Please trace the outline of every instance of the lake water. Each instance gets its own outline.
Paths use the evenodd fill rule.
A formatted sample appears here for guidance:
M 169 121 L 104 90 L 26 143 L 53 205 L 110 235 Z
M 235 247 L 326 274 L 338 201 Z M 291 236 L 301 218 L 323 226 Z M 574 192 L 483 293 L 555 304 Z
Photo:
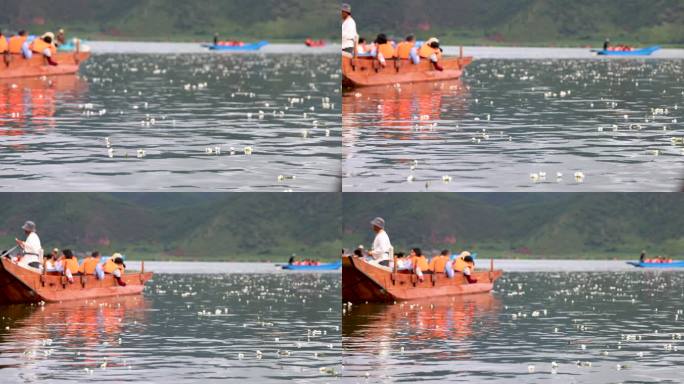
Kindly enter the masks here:
M 366 304 L 354 305 L 343 313 L 343 381 L 350 383 L 426 382 L 431 383 L 460 382 L 521 383 L 614 383 L 618 382 L 669 383 L 681 382 L 684 359 L 684 274 L 680 271 L 648 271 L 635 270 L 616 272 L 507 272 L 495 285 L 495 293 L 390 305 Z
M 68 76 L 46 79 L 16 79 L 0 82 L 0 178 L 3 191 L 289 191 L 339 191 L 341 183 L 340 166 L 341 144 L 339 55 L 323 50 L 276 46 L 257 54 L 215 54 L 203 52 L 197 44 L 93 43 L 93 56 L 81 66 L 80 77 Z
M 157 274 L 146 289 L 144 295 L 125 298 L 38 306 L 0 306 L 0 379 L 3 383 L 26 382 L 179 382 L 243 383 L 260 382 L 326 383 L 337 380 L 341 367 L 340 296 L 340 274 L 272 274 L 215 273 L 211 274 Z
M 664 50 L 650 59 L 593 58 L 587 49 L 489 48 L 465 48 L 475 59 L 461 81 L 352 90 L 343 93 L 343 190 L 349 191 L 674 191 L 681 188 L 684 174 L 683 122 L 682 105 L 684 101 L 682 50 Z M 451 48 L 446 51 L 455 54 L 457 49 Z

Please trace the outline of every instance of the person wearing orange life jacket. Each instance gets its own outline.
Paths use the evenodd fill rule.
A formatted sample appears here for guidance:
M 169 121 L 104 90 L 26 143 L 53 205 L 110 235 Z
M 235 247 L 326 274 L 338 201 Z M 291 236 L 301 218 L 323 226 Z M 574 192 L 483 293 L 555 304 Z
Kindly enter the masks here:
M 376 46 L 375 49 L 375 56 L 379 61 L 382 66 L 386 66 L 386 60 L 395 58 L 395 49 L 391 42 L 389 42 L 385 34 L 380 33 L 377 37 L 375 41 Z
M 476 283 L 478 279 L 476 279 L 471 276 L 475 269 L 475 263 L 469 251 L 464 251 L 457 256 L 453 262 L 453 267 L 454 271 L 461 272 L 466 278 L 469 283 Z
M 34 53 L 38 54 L 42 54 L 47 60 L 49 64 L 53 66 L 57 66 L 59 64 L 54 60 L 57 53 L 57 49 L 53 43 L 54 38 L 54 34 L 50 32 L 44 34 L 41 38 L 36 38 L 30 45 L 30 50 Z
M 8 40 L 0 30 L 0 54 L 4 54 L 4 53 L 8 52 L 9 46 Z
M 123 256 L 118 253 L 114 253 L 105 263 L 103 267 L 104 273 L 108 274 L 112 274 L 117 282 L 119 286 L 126 286 L 126 283 L 122 279 L 125 269 L 125 265 L 123 261 Z
M 435 273 L 445 273 L 446 269 L 446 266 L 449 261 L 449 250 L 443 250 L 440 254 L 436 256 L 430 261 L 429 270 Z
M 62 251 L 63 257 L 61 260 L 61 269 L 67 278 L 70 283 L 74 283 L 73 275 L 79 273 L 79 266 L 78 261 L 70 249 L 65 249 Z
M 100 253 L 97 251 L 95 251 L 85 258 L 79 268 L 79 272 L 85 275 L 96 275 L 100 280 L 104 278 L 104 271 L 100 263 Z
M 8 47 L 9 53 L 14 54 L 22 54 L 22 48 L 26 42 L 28 37 L 26 30 L 21 30 L 15 35 L 11 37 L 8 41 Z
M 435 68 L 439 71 L 443 71 L 443 67 L 439 62 L 442 57 L 442 50 L 438 39 L 432 36 L 428 41 L 423 44 L 418 51 L 419 56 L 424 59 L 429 59 L 433 64 Z
M 410 257 L 414 271 L 420 280 L 423 281 L 423 271 L 429 271 L 429 264 L 426 257 L 422 253 L 421 248 L 413 248 L 410 253 Z
M 403 60 L 407 60 L 410 59 L 414 64 L 418 64 L 420 59 L 418 55 L 418 51 L 416 47 L 415 35 L 409 34 L 404 41 L 398 44 L 396 50 L 396 57 Z

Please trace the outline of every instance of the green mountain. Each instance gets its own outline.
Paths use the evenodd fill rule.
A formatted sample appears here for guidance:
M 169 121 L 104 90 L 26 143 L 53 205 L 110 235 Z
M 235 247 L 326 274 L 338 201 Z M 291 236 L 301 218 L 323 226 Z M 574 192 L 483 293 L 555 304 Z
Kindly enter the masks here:
M 341 199 L 339 194 L 217 194 L 167 193 L 124 194 L 79 193 L 23 194 L 5 193 L 0 200 L 0 210 L 3 214 L 3 223 L 0 227 L 0 242 L 6 249 L 13 244 L 13 238 L 24 236 L 20 228 L 25 220 L 36 221 L 44 248 L 70 248 L 83 252 L 97 249 L 103 252 L 124 252 L 132 258 L 236 261 L 241 260 L 286 260 L 293 252 L 304 257 L 331 259 L 338 256 L 341 245 Z
M 489 44 L 588 45 L 599 46 L 607 36 L 614 41 L 635 44 L 667 44 L 684 45 L 684 3 L 680 0 L 529 0 L 409 0 L 375 0 L 371 2 L 359 0 L 349 0 L 359 29 L 359 33 L 371 38 L 381 31 L 400 38 L 411 32 L 423 38 L 435 35 L 452 44 Z
M 340 32 L 337 4 L 324 0 L 200 0 L 188 1 L 166 0 L 42 0 L 18 1 L 0 0 L 0 27 L 6 30 L 15 30 L 25 28 L 37 33 L 64 27 L 71 36 L 105 39 L 199 40 L 208 42 L 217 31 L 225 39 L 258 39 L 302 41 L 305 37 L 324 38 L 338 40 Z
M 650 254 L 663 254 L 680 258 L 684 251 L 684 196 L 677 194 L 635 194 L 597 193 L 575 194 L 551 193 L 471 194 L 346 194 L 344 198 L 344 245 L 349 248 L 362 244 L 369 246 L 373 241 L 368 222 L 375 216 L 383 216 L 387 221 L 388 232 L 397 250 L 404 250 L 413 246 L 429 249 L 449 248 L 453 250 L 472 249 L 480 251 L 487 256 L 526 257 L 613 257 L 634 258 L 643 248 Z

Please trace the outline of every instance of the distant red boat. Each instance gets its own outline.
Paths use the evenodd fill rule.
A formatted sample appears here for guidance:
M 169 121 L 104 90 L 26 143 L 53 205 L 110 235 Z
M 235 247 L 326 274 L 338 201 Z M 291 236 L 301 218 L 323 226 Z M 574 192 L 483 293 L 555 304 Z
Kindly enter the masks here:
M 55 66 L 49 65 L 41 55 L 35 55 L 30 59 L 25 59 L 20 55 L 5 55 L 0 65 L 0 79 L 28 77 L 34 77 L 77 74 L 80 64 L 85 61 L 90 57 L 90 53 L 86 52 L 58 52 L 55 56 L 55 60 L 59 65 Z
M 425 273 L 423 282 L 419 280 L 418 276 L 410 271 L 393 271 L 388 268 L 378 267 L 363 260 L 352 256 L 344 256 L 342 263 L 343 269 L 342 298 L 344 302 L 360 303 L 369 302 L 389 302 L 405 300 L 427 299 L 441 297 L 490 292 L 493 288 L 493 284 L 504 272 L 500 270 L 494 270 L 492 262 L 489 270 L 473 272 L 472 277 L 477 278 L 477 283 L 468 283 L 464 276 L 458 275 L 451 278 L 441 273 L 435 274 Z
M 141 272 L 130 272 L 123 275 L 122 279 L 127 285 L 119 287 L 113 275 L 105 275 L 104 280 L 99 280 L 94 276 L 74 275 L 74 283 L 69 283 L 66 277 L 58 273 L 46 273 L 42 274 L 19 266 L 7 258 L 2 258 L 0 268 L 0 305 L 25 303 L 50 302 L 57 302 L 134 295 L 141 294 L 144 288 L 144 284 L 152 278 L 152 272 L 144 272 L 144 262 Z
M 309 47 L 315 48 L 322 47 L 326 46 L 328 44 L 323 40 L 319 40 L 315 41 L 309 38 L 305 40 L 305 45 Z

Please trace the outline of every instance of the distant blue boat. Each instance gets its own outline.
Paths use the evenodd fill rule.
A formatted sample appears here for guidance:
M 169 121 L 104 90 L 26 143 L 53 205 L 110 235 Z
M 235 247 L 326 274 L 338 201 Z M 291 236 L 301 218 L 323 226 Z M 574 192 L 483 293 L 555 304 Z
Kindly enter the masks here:
M 254 43 L 241 45 L 203 45 L 213 51 L 230 52 L 253 51 L 258 51 L 263 47 L 269 44 L 266 40 Z
M 639 268 L 684 268 L 684 261 L 672 261 L 674 262 L 666 263 L 655 263 L 633 262 L 627 262 L 627 264 L 629 264 Z
M 342 261 L 338 261 L 338 262 L 326 264 L 314 265 L 282 265 L 282 269 L 286 270 L 307 271 L 327 271 L 340 269 L 342 265 Z
M 76 44 L 74 44 L 73 40 L 72 40 L 67 43 L 61 45 L 58 47 L 58 51 L 63 52 L 72 52 L 76 50 Z M 82 46 L 86 45 L 86 41 L 81 39 L 80 44 Z
M 659 46 L 652 46 L 645 48 L 636 50 L 626 51 L 621 51 L 601 50 L 595 51 L 598 55 L 609 56 L 649 56 L 662 48 Z

